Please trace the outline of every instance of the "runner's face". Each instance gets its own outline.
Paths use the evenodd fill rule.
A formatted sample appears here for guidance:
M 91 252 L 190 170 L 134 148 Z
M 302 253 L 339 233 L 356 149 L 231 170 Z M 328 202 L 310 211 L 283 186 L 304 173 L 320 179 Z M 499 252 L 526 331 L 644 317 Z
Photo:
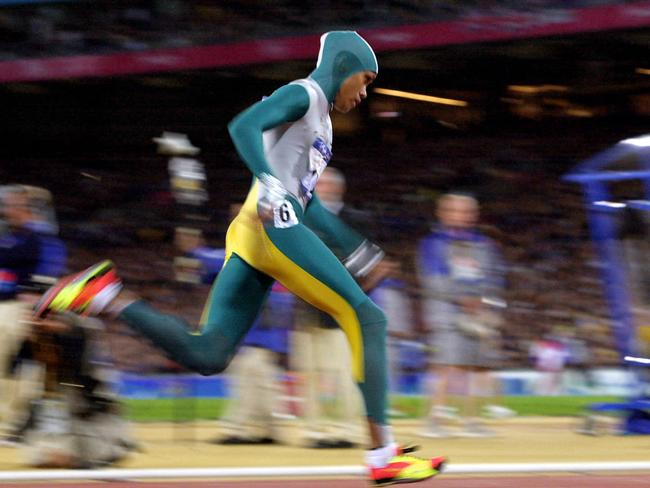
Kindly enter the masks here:
M 341 85 L 334 101 L 334 108 L 341 113 L 347 113 L 361 103 L 361 101 L 367 97 L 367 87 L 376 79 L 376 73 L 369 71 L 362 71 L 354 74 L 345 79 Z

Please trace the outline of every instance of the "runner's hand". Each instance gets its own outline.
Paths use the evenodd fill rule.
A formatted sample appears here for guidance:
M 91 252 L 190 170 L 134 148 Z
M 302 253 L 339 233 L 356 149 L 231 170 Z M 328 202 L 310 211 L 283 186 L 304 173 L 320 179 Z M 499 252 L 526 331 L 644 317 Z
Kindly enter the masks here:
M 272 175 L 267 173 L 262 173 L 258 178 L 260 183 L 258 197 L 258 213 L 263 221 L 273 221 L 274 215 L 274 210 L 280 207 L 286 201 L 287 192 L 284 186 L 279 179 Z

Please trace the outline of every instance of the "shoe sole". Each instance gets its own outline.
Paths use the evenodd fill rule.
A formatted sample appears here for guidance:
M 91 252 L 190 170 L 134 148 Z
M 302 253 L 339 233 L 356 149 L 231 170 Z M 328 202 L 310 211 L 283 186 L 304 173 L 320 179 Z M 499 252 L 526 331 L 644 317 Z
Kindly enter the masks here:
M 381 487 L 393 485 L 398 484 L 402 484 L 415 483 L 428 480 L 440 474 L 440 470 L 438 472 L 426 477 L 414 479 L 415 478 L 406 478 L 387 481 L 379 481 L 381 482 L 373 481 L 373 485 L 377 487 Z

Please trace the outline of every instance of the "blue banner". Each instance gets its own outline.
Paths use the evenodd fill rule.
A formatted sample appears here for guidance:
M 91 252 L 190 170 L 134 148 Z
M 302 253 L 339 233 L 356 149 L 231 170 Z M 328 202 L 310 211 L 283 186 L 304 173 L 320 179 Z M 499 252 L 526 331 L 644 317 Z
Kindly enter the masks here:
M 207 398 L 222 398 L 228 395 L 227 378 L 220 376 L 203 377 L 199 375 L 185 374 L 178 374 L 145 376 L 133 374 L 120 374 L 117 380 L 117 391 L 120 397 L 136 399 L 188 398 L 186 397 Z

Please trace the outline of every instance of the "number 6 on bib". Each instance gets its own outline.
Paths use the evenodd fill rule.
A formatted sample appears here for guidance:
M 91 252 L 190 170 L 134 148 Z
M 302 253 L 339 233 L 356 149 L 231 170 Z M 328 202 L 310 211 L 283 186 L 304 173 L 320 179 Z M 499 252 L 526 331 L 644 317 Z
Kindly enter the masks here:
M 274 227 L 279 228 L 288 228 L 298 224 L 299 223 L 292 205 L 291 203 L 285 200 L 280 206 L 273 209 L 274 217 Z

